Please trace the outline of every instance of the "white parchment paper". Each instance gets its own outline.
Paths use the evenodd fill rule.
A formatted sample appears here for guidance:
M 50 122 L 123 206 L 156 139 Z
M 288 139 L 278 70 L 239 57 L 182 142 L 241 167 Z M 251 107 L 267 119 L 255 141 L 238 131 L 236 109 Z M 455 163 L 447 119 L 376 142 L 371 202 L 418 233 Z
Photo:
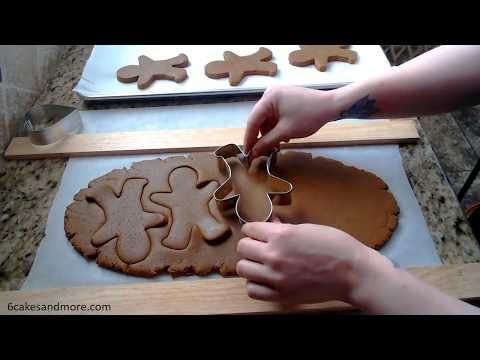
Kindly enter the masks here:
M 87 261 L 72 247 L 65 236 L 63 219 L 66 207 L 72 202 L 74 194 L 87 185 L 89 181 L 116 168 L 129 167 L 133 162 L 157 158 L 164 158 L 171 155 L 148 155 L 71 158 L 68 162 L 59 188 L 49 213 L 45 237 L 40 244 L 33 266 L 22 288 L 31 289 L 85 286 L 160 281 L 172 281 L 170 276 L 165 274 L 149 279 L 129 276 L 98 267 L 94 261 Z M 325 156 L 372 172 L 381 177 L 389 186 L 397 201 L 401 211 L 399 224 L 391 240 L 380 251 L 394 261 L 396 265 L 402 267 L 440 265 L 441 261 L 437 253 L 421 211 L 405 174 L 397 145 L 366 146 L 306 149 L 295 149 L 310 152 L 315 156 Z M 164 107 L 140 109 L 86 111 L 80 112 L 84 133 L 192 128 L 225 127 L 243 127 L 248 114 L 253 106 L 253 101 L 244 103 L 214 104 Z M 181 277 L 173 281 L 182 281 L 200 278 L 199 277 Z M 220 276 L 212 273 L 208 278 L 215 278 Z M 343 120 L 353 122 L 367 120 Z
M 162 97 L 188 95 L 200 95 L 234 93 L 246 93 L 264 91 L 268 86 L 277 84 L 306 86 L 321 89 L 339 87 L 358 80 L 372 76 L 389 68 L 390 64 L 380 45 L 354 45 L 350 48 L 358 53 L 358 60 L 354 65 L 342 62 L 332 62 L 328 64 L 327 71 L 319 72 L 312 65 L 305 67 L 297 67 L 290 65 L 288 59 L 290 52 L 301 49 L 296 45 L 262 45 L 272 51 L 274 57 L 272 61 L 277 64 L 278 72 L 275 77 L 265 76 L 248 76 L 237 86 L 230 86 L 227 78 L 221 79 L 210 79 L 205 74 L 205 65 L 212 61 L 223 60 L 223 51 L 230 50 L 242 56 L 251 54 L 258 50 L 261 45 L 108 45 L 96 45 L 83 71 L 82 76 L 74 91 L 86 99 Z M 165 59 L 175 56 L 182 52 L 189 57 L 190 65 L 186 68 L 188 75 L 188 79 L 180 84 L 170 81 L 156 81 L 150 87 L 142 90 L 138 89 L 136 83 L 125 84 L 118 81 L 116 77 L 117 70 L 123 66 L 138 64 L 138 56 L 146 55 L 155 60 Z

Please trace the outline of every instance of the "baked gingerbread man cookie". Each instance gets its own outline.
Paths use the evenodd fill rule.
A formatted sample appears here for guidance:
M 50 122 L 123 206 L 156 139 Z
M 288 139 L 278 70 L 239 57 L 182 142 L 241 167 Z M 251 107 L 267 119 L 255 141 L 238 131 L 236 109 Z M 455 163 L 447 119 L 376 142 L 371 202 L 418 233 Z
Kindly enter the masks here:
M 160 60 L 156 61 L 142 54 L 138 59 L 139 65 L 128 65 L 121 68 L 117 71 L 117 80 L 123 83 L 128 83 L 137 82 L 138 89 L 144 89 L 150 86 L 154 81 L 164 79 L 174 81 L 178 83 L 182 82 L 187 79 L 187 72 L 183 68 L 189 65 L 188 57 L 184 54 L 179 54 L 178 56 L 164 60 Z
M 353 65 L 357 60 L 357 53 L 347 49 L 348 45 L 300 45 L 301 50 L 292 51 L 289 55 L 289 61 L 291 65 L 302 67 L 313 64 L 317 70 L 322 72 L 326 70 L 328 62 L 337 61 L 347 62 Z
M 207 64 L 205 68 L 205 73 L 207 77 L 214 79 L 229 77 L 229 82 L 231 86 L 239 85 L 244 77 L 250 75 L 256 75 L 275 76 L 277 73 L 277 65 L 269 61 L 272 59 L 272 52 L 265 47 L 261 47 L 258 51 L 253 54 L 245 56 L 240 56 L 230 51 L 225 51 L 223 55 L 224 59 L 223 61 L 214 61 Z

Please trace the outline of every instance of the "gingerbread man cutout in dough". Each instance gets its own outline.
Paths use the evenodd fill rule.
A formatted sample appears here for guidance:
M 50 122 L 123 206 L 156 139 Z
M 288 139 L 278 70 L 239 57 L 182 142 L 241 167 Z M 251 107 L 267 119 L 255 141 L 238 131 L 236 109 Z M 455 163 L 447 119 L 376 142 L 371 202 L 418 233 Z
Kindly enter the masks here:
M 105 213 L 106 221 L 94 234 L 91 241 L 93 245 L 100 246 L 117 237 L 116 251 L 120 259 L 127 264 L 133 264 L 144 260 L 150 252 L 151 245 L 150 240 L 145 230 L 157 226 L 165 224 L 166 220 L 163 215 L 144 212 L 140 200 L 141 194 L 147 181 L 146 179 L 131 179 L 126 181 L 123 187 L 121 195 L 118 199 L 115 194 L 107 184 L 92 188 L 86 190 L 86 197 L 95 200 Z
M 139 65 L 128 65 L 121 68 L 117 71 L 117 78 L 120 82 L 127 83 L 137 82 L 138 89 L 144 89 L 148 87 L 156 80 L 166 79 L 179 83 L 183 81 L 187 78 L 187 71 L 181 68 L 188 66 L 189 62 L 187 57 L 184 53 L 169 59 L 155 61 L 144 55 L 141 55 L 138 59 Z
M 242 160 L 237 156 L 233 156 L 225 159 L 231 170 L 231 177 L 220 187 L 216 190 L 216 194 L 226 195 L 219 201 L 223 201 L 237 197 L 236 205 L 236 210 L 237 214 L 243 222 L 264 221 L 268 221 L 272 213 L 273 205 L 271 200 L 271 196 L 276 195 L 287 195 L 292 189 L 292 185 L 288 182 L 275 176 L 270 174 L 267 169 L 268 158 L 265 156 L 256 157 L 249 165 L 246 158 Z
M 289 55 L 289 61 L 291 65 L 301 67 L 314 64 L 317 70 L 322 72 L 326 70 L 328 62 L 337 61 L 347 62 L 351 64 L 355 63 L 357 59 L 357 54 L 355 51 L 347 50 L 348 45 L 300 45 L 301 50 L 292 51 Z
M 205 73 L 207 77 L 214 79 L 229 77 L 229 82 L 231 86 L 235 86 L 239 84 L 244 77 L 248 75 L 260 75 L 275 76 L 277 72 L 277 64 L 268 61 L 272 59 L 272 52 L 266 48 L 262 47 L 256 53 L 246 56 L 239 56 L 229 50 L 223 53 L 224 61 L 214 61 L 207 64 L 205 68 Z
M 169 235 L 163 242 L 164 245 L 172 249 L 181 250 L 186 248 L 190 240 L 192 230 L 195 225 L 200 231 L 202 236 L 208 241 L 214 241 L 226 235 L 230 230 L 229 226 L 223 223 L 219 223 L 212 215 L 209 210 L 208 205 L 212 197 L 213 191 L 217 188 L 218 183 L 214 181 L 199 189 L 196 187 L 197 181 L 197 173 L 192 169 L 188 167 L 181 167 L 172 171 L 169 177 L 169 182 L 172 192 L 170 193 L 154 193 L 150 196 L 152 201 L 171 209 L 172 215 L 172 224 Z

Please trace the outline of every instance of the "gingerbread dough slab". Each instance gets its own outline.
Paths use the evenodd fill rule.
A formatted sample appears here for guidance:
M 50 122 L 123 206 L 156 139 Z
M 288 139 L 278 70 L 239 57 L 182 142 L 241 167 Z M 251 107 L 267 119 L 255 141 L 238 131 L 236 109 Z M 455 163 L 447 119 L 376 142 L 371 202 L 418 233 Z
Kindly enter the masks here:
M 275 76 L 277 73 L 277 65 L 269 61 L 272 59 L 272 52 L 266 48 L 262 47 L 253 54 L 245 56 L 240 56 L 230 51 L 227 51 L 223 53 L 224 61 L 215 61 L 208 63 L 205 67 L 205 73 L 207 77 L 214 79 L 229 77 L 229 82 L 231 86 L 239 85 L 244 77 L 250 75 L 256 75 Z
M 357 60 L 357 53 L 347 49 L 348 45 L 300 45 L 301 50 L 292 51 L 289 55 L 289 61 L 291 65 L 302 67 L 313 64 L 318 71 L 326 71 L 328 62 L 337 61 L 347 62 L 353 65 Z
M 66 210 L 64 222 L 66 234 L 73 247 L 87 258 L 95 258 L 99 266 L 137 276 L 150 277 L 166 271 L 173 276 L 189 274 L 205 275 L 215 271 L 225 276 L 235 275 L 235 266 L 238 259 L 235 246 L 242 237 L 240 222 L 233 212 L 219 210 L 213 196 L 214 189 L 226 180 L 227 176 L 221 162 L 212 154 L 200 153 L 188 157 L 176 156 L 162 160 L 148 160 L 133 164 L 131 168 L 115 170 L 90 182 L 88 189 L 81 189 Z M 372 174 L 323 157 L 312 158 L 309 153 L 289 152 L 279 155 L 272 173 L 293 183 L 294 188 L 289 206 L 274 200 L 274 212 L 283 222 L 300 223 L 313 223 L 335 226 L 351 234 L 370 247 L 378 248 L 388 240 L 397 225 L 399 209 L 393 197 L 382 180 Z
M 164 60 L 160 60 L 156 61 L 142 54 L 138 59 L 139 65 L 128 65 L 121 68 L 117 71 L 117 80 L 124 83 L 128 83 L 137 82 L 138 89 L 147 89 L 155 80 L 167 80 L 174 81 L 178 83 L 185 81 L 187 78 L 187 72 L 183 68 L 189 65 L 188 57 L 184 54 L 179 54 L 178 56 Z
M 310 153 L 288 152 L 279 156 L 276 166 L 272 169 L 272 173 L 279 174 L 285 179 L 293 183 L 295 188 L 291 195 L 291 204 L 287 206 L 275 206 L 274 213 L 284 222 L 296 224 L 303 223 L 311 223 L 332 226 L 343 230 L 370 247 L 378 249 L 390 238 L 398 223 L 399 209 L 394 197 L 388 190 L 388 186 L 377 176 L 369 172 L 352 167 L 346 166 L 340 162 L 322 157 L 312 158 Z

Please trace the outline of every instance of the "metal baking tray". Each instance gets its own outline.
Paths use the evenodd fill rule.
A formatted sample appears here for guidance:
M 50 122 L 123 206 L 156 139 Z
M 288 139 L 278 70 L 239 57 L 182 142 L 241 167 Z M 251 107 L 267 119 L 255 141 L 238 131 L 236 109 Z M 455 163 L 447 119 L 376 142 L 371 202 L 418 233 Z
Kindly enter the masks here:
M 391 67 L 380 45 L 353 45 L 349 48 L 359 53 L 356 65 L 340 62 L 330 62 L 326 72 L 318 72 L 313 65 L 302 67 L 296 67 L 289 64 L 288 59 L 289 53 L 300 48 L 296 45 L 138 45 L 96 45 L 83 71 L 80 81 L 73 90 L 85 100 L 90 101 L 152 99 L 206 96 L 261 94 L 270 85 L 294 85 L 320 89 L 328 89 L 337 88 L 382 72 Z M 211 61 L 223 60 L 223 52 L 229 50 L 241 55 L 248 55 L 258 50 L 262 46 L 270 49 L 274 55 L 272 61 L 278 65 L 278 72 L 275 77 L 254 75 L 244 78 L 240 85 L 231 87 L 227 79 L 210 79 L 204 73 L 205 65 Z M 184 52 L 188 56 L 190 65 L 186 68 L 188 75 L 187 80 L 180 84 L 164 80 L 154 82 L 149 88 L 142 90 L 138 89 L 136 83 L 125 84 L 118 81 L 116 77 L 117 70 L 125 65 L 138 64 L 138 56 L 146 55 L 155 60 L 170 58 Z

